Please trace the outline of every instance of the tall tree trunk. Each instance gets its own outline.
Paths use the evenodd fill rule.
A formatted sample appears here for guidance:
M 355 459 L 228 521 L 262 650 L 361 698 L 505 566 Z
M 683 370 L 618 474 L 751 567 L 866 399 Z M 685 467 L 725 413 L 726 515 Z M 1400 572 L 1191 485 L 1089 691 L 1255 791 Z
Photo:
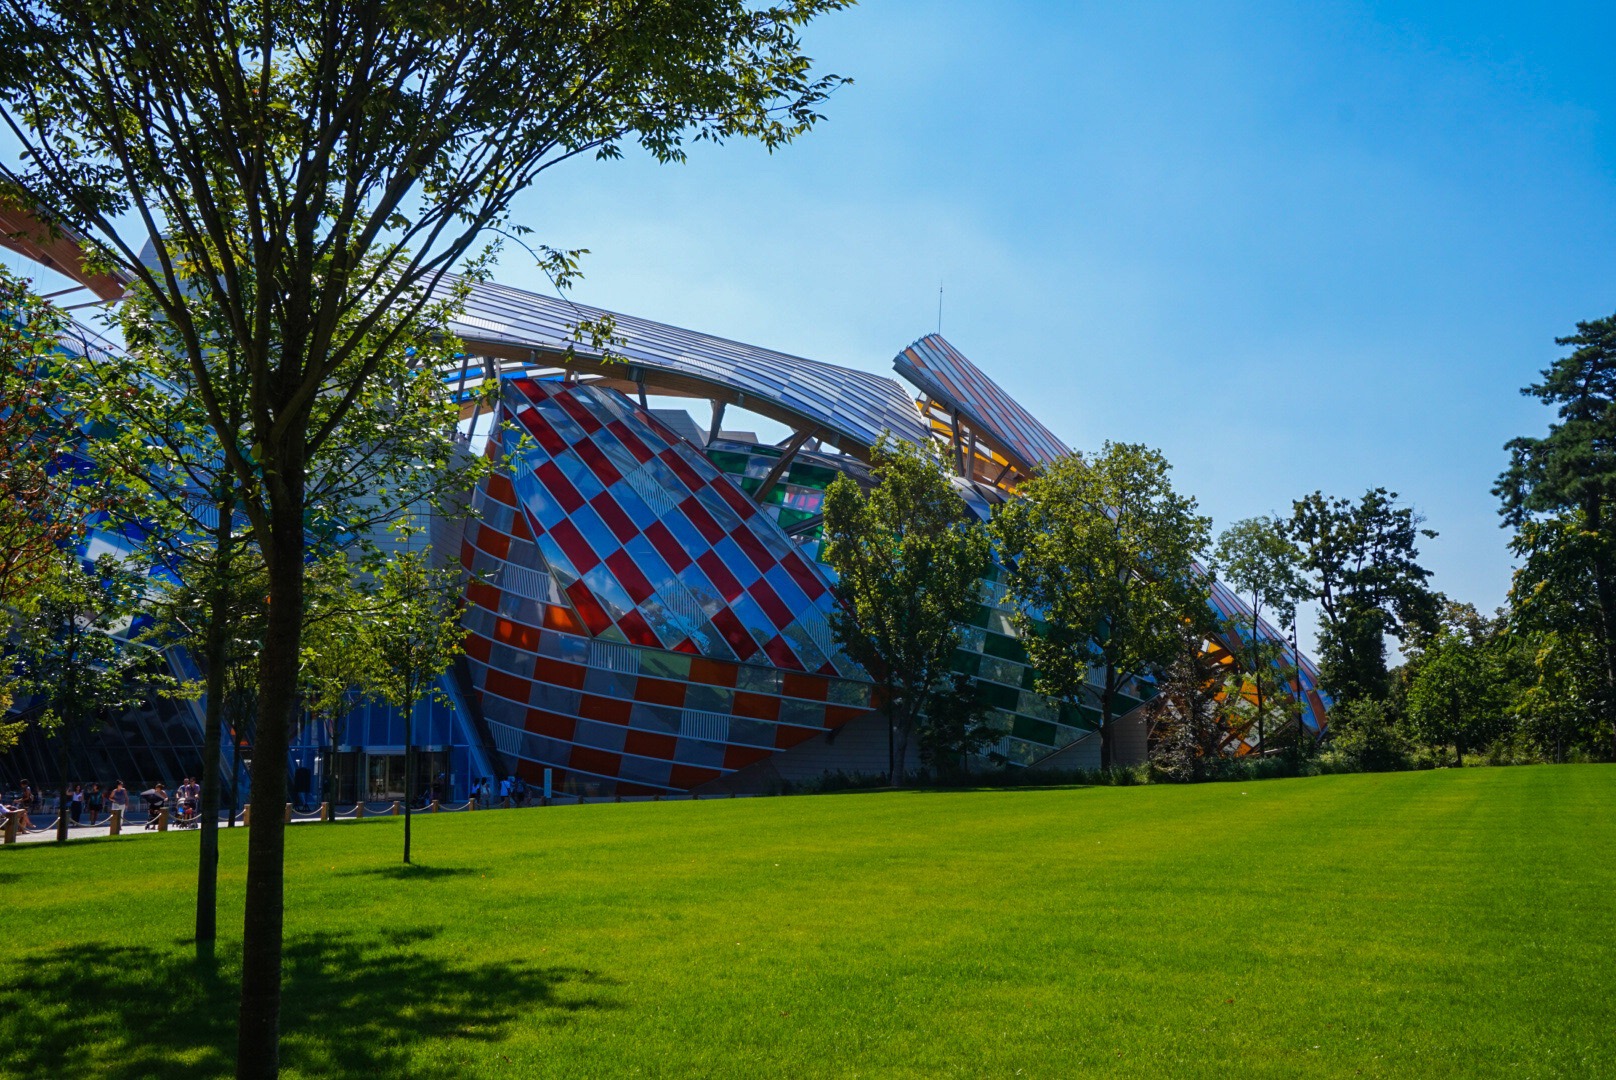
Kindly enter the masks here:
M 1112 769 L 1114 762 L 1114 730 L 1112 721 L 1115 696 L 1119 682 L 1114 664 L 1108 662 L 1105 669 L 1105 685 L 1101 698 L 1101 769 L 1108 772 Z
M 411 811 L 412 791 L 415 762 L 413 719 L 413 709 L 414 701 L 412 685 L 406 695 L 404 723 L 405 745 L 404 812 L 404 831 L 403 862 L 407 864 L 411 863 Z
M 1266 757 L 1263 683 L 1261 669 L 1262 655 L 1259 643 L 1260 604 L 1257 592 L 1252 593 L 1252 618 L 1251 623 L 1252 635 L 1248 646 L 1251 662 L 1252 676 L 1256 685 L 1256 711 L 1258 735 L 1258 758 Z M 1236 633 L 1238 633 L 1238 624 L 1236 623 Z
M 287 760 L 290 731 L 297 705 L 297 680 L 303 603 L 304 543 L 302 462 L 298 460 L 278 478 L 281 490 L 271 504 L 271 542 L 268 553 L 269 601 L 259 667 L 259 696 L 249 806 L 251 812 L 245 902 L 242 985 L 238 1024 L 237 1080 L 266 1080 L 277 1076 L 284 897 L 284 807 L 287 796 Z
M 77 630 L 76 626 L 68 631 L 70 644 L 64 674 L 71 689 L 63 699 L 69 703 L 59 727 L 61 741 L 58 812 L 56 839 L 60 844 L 68 839 L 69 785 L 68 777 L 70 760 L 69 736 L 78 710 L 76 669 L 77 659 Z
M 214 578 L 210 591 L 204 663 L 206 671 L 205 714 L 201 787 L 199 854 L 195 922 L 195 939 L 199 957 L 211 957 L 217 934 L 218 817 L 220 802 L 220 743 L 227 678 L 226 670 L 232 599 L 230 576 L 234 553 L 232 524 L 234 500 L 226 498 L 219 507 L 219 521 L 215 534 Z
M 887 687 L 887 785 L 894 787 L 903 787 L 903 772 L 898 763 L 898 721 L 897 698 L 891 687 Z
M 59 729 L 61 744 L 59 759 L 60 774 L 56 838 L 57 842 L 65 842 L 68 838 L 69 785 L 68 776 L 70 758 L 69 747 L 69 724 L 64 720 Z
M 1602 543 L 1596 543 L 1593 569 L 1596 596 L 1601 618 L 1606 686 L 1605 705 L 1611 736 L 1611 756 L 1616 760 L 1616 569 L 1604 552 Z M 1603 540 L 1602 501 L 1596 496 L 1589 500 L 1584 509 L 1589 529 Z
M 906 780 L 906 765 L 907 751 L 911 732 L 914 725 L 914 714 L 912 709 L 906 706 L 902 719 L 896 724 L 894 734 L 894 744 L 892 750 L 892 775 L 889 782 L 895 787 L 903 787 Z

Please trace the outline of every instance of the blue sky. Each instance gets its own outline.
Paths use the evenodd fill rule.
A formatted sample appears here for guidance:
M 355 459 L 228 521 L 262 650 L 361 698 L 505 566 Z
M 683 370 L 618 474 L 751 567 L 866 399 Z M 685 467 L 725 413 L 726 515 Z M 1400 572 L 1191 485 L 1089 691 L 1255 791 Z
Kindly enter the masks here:
M 1316 489 L 1349 496 L 1380 484 L 1402 493 L 1442 535 L 1425 549 L 1438 588 L 1487 608 L 1503 601 L 1511 566 L 1489 488 L 1503 464 L 1502 442 L 1546 424 L 1547 412 L 1516 392 L 1558 354 L 1552 338 L 1616 308 L 1616 70 L 1607 62 L 1616 16 L 1609 7 L 1461 4 L 1032 3 L 874 0 L 816 25 L 807 37 L 822 67 L 856 79 L 828 105 L 829 120 L 799 144 L 771 156 L 751 146 L 696 147 L 687 166 L 581 162 L 550 175 L 523 200 L 519 215 L 547 243 L 591 248 L 579 300 L 829 361 L 886 372 L 895 352 L 936 325 L 938 281 L 944 283 L 943 333 L 1076 448 L 1122 439 L 1159 446 L 1219 527 Z M 541 284 L 515 249 L 506 252 L 499 275 L 513 284 Z
M 1616 10 L 1604 5 L 1295 3 L 1074 3 L 874 0 L 816 23 L 807 40 L 821 67 L 856 79 L 827 105 L 828 121 L 801 142 L 771 156 L 752 145 L 696 146 L 687 166 L 660 167 L 636 154 L 621 162 L 577 161 L 546 175 L 519 203 L 518 217 L 550 245 L 591 248 L 579 300 L 832 362 L 888 373 L 893 354 L 936 325 L 939 280 L 945 286 L 942 332 L 1077 449 L 1121 439 L 1159 446 L 1218 528 L 1316 489 L 1348 496 L 1382 485 L 1402 493 L 1442 535 L 1424 549 L 1438 588 L 1487 609 L 1503 601 L 1511 566 L 1490 489 L 1510 436 L 1542 430 L 1548 413 L 1516 392 L 1559 353 L 1552 338 L 1616 309 L 1616 69 L 1609 61 Z M 512 284 L 548 288 L 520 250 L 508 248 L 497 275 Z

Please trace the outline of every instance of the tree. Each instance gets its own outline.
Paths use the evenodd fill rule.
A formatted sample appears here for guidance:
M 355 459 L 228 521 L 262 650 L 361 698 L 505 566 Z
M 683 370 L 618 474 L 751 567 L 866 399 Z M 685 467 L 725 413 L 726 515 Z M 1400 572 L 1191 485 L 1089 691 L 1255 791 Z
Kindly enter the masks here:
M 1187 618 L 1180 625 L 1178 650 L 1161 675 L 1156 694 L 1146 705 L 1150 724 L 1149 741 L 1151 763 L 1158 773 L 1177 782 L 1196 782 L 1210 778 L 1222 756 L 1226 732 L 1222 715 L 1221 690 L 1225 682 L 1224 666 L 1213 659 L 1207 648 L 1207 639 L 1216 629 L 1209 607 L 1203 619 Z
M 1390 689 L 1385 643 L 1388 634 L 1405 643 L 1435 630 L 1440 600 L 1425 584 L 1431 573 L 1419 564 L 1418 538 L 1435 538 L 1436 532 L 1421 527 L 1422 520 L 1412 508 L 1397 506 L 1397 494 L 1380 488 L 1368 490 L 1357 503 L 1316 492 L 1294 503 L 1292 517 L 1285 524 L 1285 535 L 1302 550 L 1301 566 L 1308 579 L 1308 597 L 1321 605 L 1320 664 L 1323 685 L 1338 702 L 1359 698 L 1386 699 Z
M 1598 752 L 1607 757 L 1616 755 L 1612 731 L 1616 729 L 1616 690 L 1610 683 L 1604 621 L 1599 604 L 1587 602 L 1597 594 L 1596 569 L 1611 538 L 1586 528 L 1581 509 L 1522 521 L 1510 543 L 1511 552 L 1522 560 L 1512 579 L 1508 619 L 1510 631 L 1521 641 L 1527 656 L 1516 713 L 1525 735 L 1556 760 L 1563 760 L 1569 747 Z
M 1505 523 L 1523 533 L 1531 523 L 1557 518 L 1576 535 L 1559 535 L 1552 547 L 1560 576 L 1579 572 L 1586 581 L 1603 656 L 1602 699 L 1610 729 L 1610 754 L 1616 756 L 1616 620 L 1616 464 L 1616 314 L 1606 318 L 1578 323 L 1575 334 L 1556 339 L 1556 345 L 1573 349 L 1541 372 L 1541 379 L 1521 392 L 1555 408 L 1558 417 L 1544 437 L 1519 437 L 1506 443 L 1511 462 L 1494 487 Z M 1548 537 L 1540 535 L 1517 536 L 1517 545 L 1535 548 Z
M 402 526 L 398 531 L 401 548 L 375 573 L 374 602 L 366 636 L 374 661 L 367 687 L 403 714 L 405 729 L 405 779 L 403 863 L 411 863 L 411 814 L 416 766 L 413 716 L 416 703 L 431 694 L 434 681 L 449 669 L 463 650 L 465 634 L 460 625 L 460 569 L 434 569 L 427 550 L 409 548 L 411 529 Z
M 156 624 L 145 637 L 164 648 L 183 648 L 201 663 L 204 712 L 198 867 L 194 938 L 199 958 L 211 959 L 217 934 L 218 821 L 223 783 L 221 752 L 227 714 L 248 668 L 256 662 L 263 618 L 266 583 L 261 560 L 246 538 L 238 535 L 231 496 L 226 494 L 210 508 L 218 515 L 201 537 L 166 534 L 158 523 L 175 512 L 175 508 L 139 495 L 126 501 L 125 510 L 143 504 L 151 512 L 140 532 L 146 536 L 141 555 L 160 561 L 146 588 L 145 606 Z M 209 506 L 206 500 L 193 499 L 192 513 Z M 240 717 L 233 717 L 232 731 L 240 727 Z
M 335 804 L 338 795 L 333 756 L 343 718 L 351 711 L 367 677 L 371 676 L 374 657 L 367 634 L 372 602 L 356 578 L 356 570 L 346 553 L 339 552 L 321 559 L 311 570 L 305 592 L 306 608 L 299 677 L 302 705 L 311 718 L 325 729 L 328 757 L 324 771 L 325 801 Z
M 1498 649 L 1487 625 L 1466 627 L 1460 620 L 1449 619 L 1443 629 L 1425 644 L 1416 658 L 1404 705 L 1410 734 L 1430 747 L 1453 746 L 1455 765 L 1462 768 L 1464 749 L 1482 746 L 1503 731 L 1505 711 Z
M 153 660 L 153 650 L 118 635 L 127 628 L 139 594 L 140 578 L 106 555 L 86 568 L 69 549 L 55 554 L 45 578 L 37 583 L 37 595 L 13 625 L 14 655 L 23 686 L 35 699 L 36 721 L 59 739 L 60 787 L 57 840 L 68 839 L 69 744 L 102 713 L 137 703 L 143 695 L 143 684 L 155 684 L 157 672 L 142 672 Z
M 88 514 L 96 508 L 94 493 L 76 488 L 71 456 L 79 434 L 72 411 L 61 408 L 62 388 L 72 382 L 72 363 L 58 342 L 71 326 L 66 316 L 32 293 L 28 282 L 0 266 L 0 436 L 0 609 L 27 609 L 35 591 L 56 572 L 58 551 L 82 535 Z M 26 724 L 22 722 L 0 722 L 0 753 L 14 746 Z M 0 671 L 0 717 L 6 715 L 15 693 L 8 672 Z
M 160 571 L 159 578 L 181 582 L 174 599 L 184 605 L 188 646 L 200 661 L 206 677 L 204 740 L 196 931 L 199 951 L 206 956 L 216 935 L 217 832 L 222 780 L 218 753 L 227 689 L 243 619 L 262 616 L 268 584 L 252 523 L 239 512 L 243 491 L 211 431 L 181 337 L 143 286 L 136 285 L 118 307 L 117 321 L 127 348 L 86 356 L 70 397 L 77 412 L 97 424 L 98 436 L 84 447 L 101 485 L 122 492 L 116 517 L 143 539 L 141 557 Z M 347 419 L 306 463 L 306 526 L 317 551 L 362 548 L 373 530 L 408 505 L 431 500 L 455 481 L 473 485 L 492 462 L 467 456 L 456 437 L 457 406 L 434 373 L 453 359 L 458 343 L 444 334 L 404 332 L 354 401 Z M 191 324 L 210 344 L 216 398 L 232 423 L 239 425 L 252 409 L 239 350 L 215 312 L 195 303 Z M 250 637 L 262 641 L 262 625 L 253 625 Z M 360 317 L 357 309 L 344 320 L 344 327 Z
M 1209 541 L 1209 519 L 1195 514 L 1195 499 L 1175 493 L 1169 480 L 1170 465 L 1159 452 L 1140 445 L 1107 442 L 1093 458 L 1073 456 L 1054 462 L 1021 489 L 1021 497 L 1002 506 L 992 522 L 1000 553 L 1007 565 L 1013 619 L 1036 670 L 1038 691 L 1074 706 L 1088 698 L 1091 670 L 1098 669 L 1102 768 L 1111 768 L 1116 698 L 1129 678 L 1160 675 L 1179 654 L 1181 625 L 1208 601 L 1204 579 L 1195 562 Z
M 929 695 L 916 732 L 921 762 L 941 776 L 968 775 L 970 759 L 1001 737 L 1001 733 L 985 720 L 990 707 L 975 679 L 960 673 L 954 673 Z
M 798 28 L 847 0 L 790 0 L 762 7 L 742 0 L 566 5 L 501 2 L 311 4 L 285 0 L 121 3 L 111 0 L 9 0 L 0 6 L 0 114 L 22 149 L 24 165 L 3 175 L 12 199 L 85 237 L 96 267 L 117 269 L 144 287 L 181 339 L 212 434 L 241 485 L 241 507 L 258 537 L 269 578 L 253 771 L 254 827 L 249 842 L 237 1076 L 274 1076 L 278 1070 L 284 832 L 276 803 L 284 791 L 300 644 L 309 462 L 335 434 L 400 337 L 441 313 L 446 275 L 458 265 L 481 274 L 493 252 L 476 247 L 491 231 L 521 232 L 509 222 L 512 199 L 547 169 L 584 153 L 614 158 L 631 139 L 662 162 L 682 159 L 686 139 L 755 138 L 774 149 L 811 128 L 837 78 L 813 78 Z M 216 313 L 237 351 L 252 408 L 240 427 L 229 424 L 211 339 L 194 322 L 198 304 Z
M 991 565 L 990 545 L 984 529 L 969 514 L 935 451 L 897 443 L 874 451 L 875 486 L 867 492 L 848 476 L 839 476 L 827 490 L 824 505 L 825 528 L 821 556 L 837 575 L 835 593 L 840 605 L 830 618 L 834 633 L 850 657 L 865 667 L 879 686 L 881 706 L 889 725 L 889 781 L 901 787 L 910 737 L 931 698 L 950 678 L 950 663 L 961 636 L 960 627 L 977 609 L 981 579 Z
M 1236 652 L 1240 662 L 1253 681 L 1259 756 L 1266 752 L 1265 692 L 1276 667 L 1286 664 L 1285 644 L 1265 636 L 1260 628 L 1265 609 L 1282 624 L 1293 620 L 1297 601 L 1304 595 L 1305 584 L 1300 569 L 1301 553 L 1273 518 L 1262 516 L 1235 522 L 1219 536 L 1214 555 L 1215 573 L 1249 604 L 1250 617 L 1236 620 L 1224 636 Z

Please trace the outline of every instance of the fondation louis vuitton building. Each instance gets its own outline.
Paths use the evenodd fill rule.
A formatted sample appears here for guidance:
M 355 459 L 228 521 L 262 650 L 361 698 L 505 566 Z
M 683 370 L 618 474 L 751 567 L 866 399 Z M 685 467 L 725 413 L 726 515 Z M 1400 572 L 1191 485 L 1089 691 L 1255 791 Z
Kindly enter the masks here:
M 467 574 L 465 699 L 493 753 L 530 777 L 548 766 L 565 789 L 590 794 L 754 790 L 832 772 L 880 772 L 886 767 L 886 727 L 870 710 L 870 683 L 832 640 L 830 572 L 817 558 L 824 490 L 839 473 L 867 483 L 870 449 L 886 437 L 941 446 L 963 504 L 983 519 L 1042 463 L 1070 452 L 1058 438 L 945 339 L 929 334 L 896 355 L 894 379 L 616 314 L 611 362 L 569 348 L 579 321 L 609 314 L 515 289 L 479 284 L 455 329 L 476 361 L 455 377 L 500 380 L 496 414 L 462 421 L 474 439 L 494 438 L 509 467 L 480 485 L 454 551 Z M 1033 672 L 1009 622 L 1002 583 L 988 580 L 954 663 L 980 682 L 1002 736 L 993 751 L 1016 765 L 1098 766 L 1097 712 L 1060 707 L 1033 691 Z M 1304 659 L 1305 723 L 1317 733 L 1326 720 L 1312 667 Z M 1122 722 L 1119 747 L 1125 758 L 1143 759 L 1145 727 L 1137 717 Z M 790 433 L 770 443 L 735 427 L 742 412 L 766 418 Z M 1239 600 L 1221 589 L 1212 600 L 1226 618 L 1240 610 Z M 690 409 L 654 408 L 651 400 L 694 399 Z M 1148 699 L 1150 687 L 1136 685 L 1132 704 Z
M 610 358 L 577 345 L 577 325 L 609 314 L 543 295 L 479 282 L 452 330 L 465 342 L 465 362 L 444 376 L 451 392 L 467 395 L 460 426 L 471 452 L 495 454 L 505 465 L 464 496 L 471 513 L 433 523 L 434 556 L 465 567 L 465 657 L 416 715 L 420 784 L 436 778 L 461 798 L 477 777 L 519 774 L 537 785 L 548 770 L 558 793 L 584 796 L 763 791 L 833 773 L 879 773 L 887 767 L 886 725 L 871 708 L 871 683 L 832 639 L 832 572 L 817 559 L 825 488 L 840 474 L 868 483 L 870 449 L 886 438 L 937 445 L 952 464 L 962 505 L 984 519 L 1043 463 L 1069 451 L 1055 435 L 940 335 L 927 335 L 896 354 L 892 376 L 806 359 L 616 313 Z M 1099 765 L 1098 713 L 1058 705 L 1036 693 L 1025 650 L 1012 630 L 1000 581 L 989 579 L 955 657 L 955 667 L 980 681 L 1001 737 L 991 751 L 1016 766 L 1086 768 Z M 403 789 L 403 719 L 385 706 L 365 705 L 341 724 L 334 748 L 312 724 L 293 750 L 294 787 L 322 791 L 322 769 L 336 768 L 341 797 L 391 798 Z M 199 711 L 179 705 L 160 717 L 116 718 L 92 768 L 147 779 L 194 770 L 201 753 Z M 1327 721 L 1313 666 L 1302 658 L 1303 723 L 1317 734 Z M 1145 726 L 1137 711 L 1119 723 L 1117 749 L 1123 761 L 1144 759 Z M 1225 618 L 1241 612 L 1240 601 L 1220 587 L 1211 600 Z M 1136 684 L 1128 707 L 1149 699 L 1151 687 Z M 499 388 L 491 395 L 470 393 L 492 379 Z M 754 434 L 759 419 L 780 438 Z

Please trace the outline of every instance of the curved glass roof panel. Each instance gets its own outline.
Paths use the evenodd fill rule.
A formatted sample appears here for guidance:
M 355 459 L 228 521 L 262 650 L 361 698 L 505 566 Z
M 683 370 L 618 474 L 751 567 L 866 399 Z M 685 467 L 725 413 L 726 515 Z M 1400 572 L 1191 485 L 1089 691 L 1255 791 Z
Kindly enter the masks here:
M 769 403 L 866 449 L 880 441 L 884 431 L 907 442 L 923 443 L 929 438 L 915 405 L 903 387 L 895 379 L 799 357 L 493 283 L 472 283 L 463 314 L 448 327 L 468 343 L 502 344 L 553 354 L 572 348 L 579 357 L 598 360 L 601 352 L 578 340 L 577 324 L 610 316 L 615 327 L 610 353 L 647 372 L 663 372 L 741 393 L 737 406 L 748 409 L 754 400 Z
M 1027 469 L 1071 453 L 1068 447 L 974 364 L 938 334 L 930 334 L 918 340 L 894 359 L 894 369 L 935 401 L 957 411 L 980 433 L 997 442 Z

